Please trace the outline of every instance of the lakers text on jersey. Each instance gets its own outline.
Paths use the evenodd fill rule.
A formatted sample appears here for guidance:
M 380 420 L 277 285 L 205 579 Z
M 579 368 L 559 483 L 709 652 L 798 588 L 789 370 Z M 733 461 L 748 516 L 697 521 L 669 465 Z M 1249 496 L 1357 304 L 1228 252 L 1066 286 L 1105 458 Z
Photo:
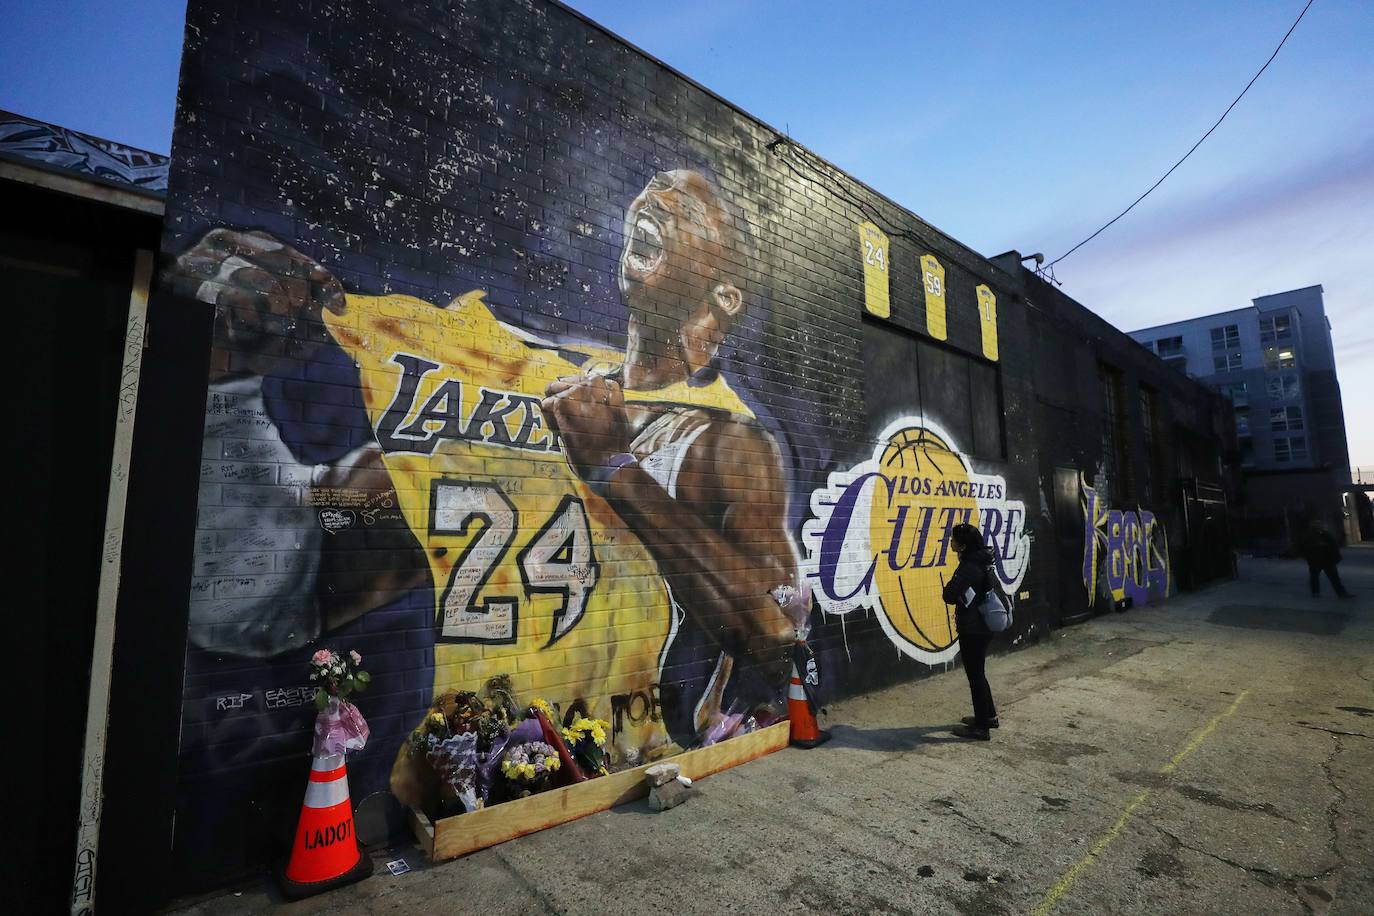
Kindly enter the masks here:
M 659 670 L 678 617 L 651 554 L 609 507 L 572 472 L 538 405 L 548 384 L 558 378 L 610 371 L 619 364 L 615 352 L 548 344 L 494 318 L 480 291 L 466 294 L 444 309 L 412 297 L 348 295 L 345 313 L 324 315 L 332 336 L 358 364 L 365 405 L 403 514 L 427 556 L 435 590 L 435 690 L 481 690 L 488 678 L 507 673 L 521 698 L 543 697 L 567 713 L 574 710 L 612 722 L 610 750 L 615 759 L 642 759 L 668 744 L 657 692 Z M 750 414 L 721 378 L 703 386 L 676 385 L 652 391 L 625 390 L 625 399 L 663 413 L 652 429 L 665 445 L 643 458 L 646 469 L 674 496 L 676 473 L 701 424 L 679 437 L 662 431 L 703 410 Z

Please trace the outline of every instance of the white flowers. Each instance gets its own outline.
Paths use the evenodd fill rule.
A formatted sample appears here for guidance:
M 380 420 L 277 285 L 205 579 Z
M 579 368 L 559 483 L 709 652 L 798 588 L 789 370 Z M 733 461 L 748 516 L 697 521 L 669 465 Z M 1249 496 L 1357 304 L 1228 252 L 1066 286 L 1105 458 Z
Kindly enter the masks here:
M 322 682 L 315 699 L 317 708 L 323 709 L 331 698 L 346 699 L 352 692 L 365 690 L 370 683 L 370 675 L 359 667 L 363 658 L 356 650 L 350 650 L 346 656 L 327 648 L 322 648 L 313 653 L 310 660 L 310 680 Z

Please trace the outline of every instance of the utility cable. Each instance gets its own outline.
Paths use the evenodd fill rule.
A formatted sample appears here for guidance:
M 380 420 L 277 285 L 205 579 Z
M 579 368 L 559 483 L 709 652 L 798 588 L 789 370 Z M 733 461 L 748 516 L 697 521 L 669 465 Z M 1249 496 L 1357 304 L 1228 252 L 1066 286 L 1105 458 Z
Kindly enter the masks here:
M 1190 149 L 1157 181 L 1119 214 L 1089 236 L 1049 263 L 1046 269 L 1051 268 L 1089 242 L 1127 214 L 1157 188 L 1215 131 L 1273 61 L 1315 0 L 1309 0 L 1266 62 L 1256 73 L 1218 119 Z
M 777 136 L 766 147 L 795 177 L 818 187 L 851 206 L 891 238 L 901 238 L 919 246 L 925 251 L 937 251 L 937 244 L 924 233 L 915 232 L 886 219 L 880 212 L 878 207 L 850 191 L 846 186 L 852 179 L 804 147 L 794 143 L 788 137 Z M 938 245 L 942 257 L 973 273 L 979 273 L 982 268 L 969 259 L 955 254 L 953 250 L 957 248 L 967 250 L 962 244 L 945 237 L 945 241 Z M 804 165 L 812 171 L 812 175 L 803 174 L 784 154 L 787 149 L 806 161 Z M 894 208 L 901 208 L 879 195 L 878 200 Z M 915 219 L 919 225 L 925 225 L 918 215 Z M 940 235 L 936 229 L 931 236 Z

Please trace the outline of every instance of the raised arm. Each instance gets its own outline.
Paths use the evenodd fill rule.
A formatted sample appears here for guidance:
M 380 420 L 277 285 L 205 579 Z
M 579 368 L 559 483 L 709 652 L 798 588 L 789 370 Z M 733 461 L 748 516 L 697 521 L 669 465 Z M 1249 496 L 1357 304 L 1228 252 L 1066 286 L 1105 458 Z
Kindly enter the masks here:
M 678 498 L 672 498 L 648 472 L 632 463 L 617 469 L 604 488 L 608 501 L 655 558 L 678 603 L 731 654 L 786 670 L 789 646 L 810 609 L 799 599 L 795 553 L 786 529 L 786 494 L 777 447 L 765 431 L 750 422 L 730 420 L 716 423 L 694 443 L 678 482 Z M 615 455 L 628 452 L 629 438 L 620 387 L 601 378 L 554 383 L 544 403 L 545 414 L 559 431 L 572 466 L 583 479 L 594 479 Z
M 164 271 L 163 282 L 174 294 L 216 306 L 216 347 L 212 356 L 212 380 L 230 375 L 267 373 L 279 360 L 296 356 L 303 347 L 329 339 L 319 316 L 325 307 L 341 315 L 347 306 L 343 285 L 318 262 L 265 232 L 218 228 L 208 232 Z

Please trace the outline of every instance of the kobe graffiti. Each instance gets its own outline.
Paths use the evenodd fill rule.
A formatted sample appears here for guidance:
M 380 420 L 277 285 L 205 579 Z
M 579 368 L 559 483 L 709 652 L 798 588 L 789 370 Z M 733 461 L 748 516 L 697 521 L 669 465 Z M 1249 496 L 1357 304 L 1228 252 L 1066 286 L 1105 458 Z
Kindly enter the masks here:
M 212 653 L 265 658 L 303 645 L 365 616 L 406 589 L 425 588 L 435 690 L 480 688 L 489 677 L 510 673 L 516 692 L 614 721 L 613 752 L 629 761 L 693 739 L 725 710 L 768 701 L 785 681 L 791 641 L 811 610 L 788 529 L 785 477 L 776 443 L 715 368 L 717 349 L 745 311 L 735 230 L 714 187 L 698 172 L 658 173 L 628 207 L 618 274 L 628 319 L 626 352 L 546 340 L 497 318 L 501 295 L 472 291 L 441 307 L 410 296 L 349 293 L 323 264 L 264 232 L 213 229 L 177 260 L 171 279 L 181 292 L 217 306 L 207 439 L 253 440 L 256 459 L 276 465 L 281 499 L 201 509 L 202 550 L 244 528 L 286 532 L 296 558 L 289 572 L 248 596 L 202 595 L 193 602 L 193 632 Z M 370 433 L 346 452 L 323 461 L 308 447 L 312 429 L 328 425 L 330 404 L 353 399 L 365 410 Z M 294 397 L 330 352 L 346 356 L 343 387 Z
M 1110 509 L 1097 491 L 1080 474 L 1080 499 L 1084 520 L 1083 584 L 1087 592 L 1089 608 L 1093 606 L 1100 594 L 1118 603 L 1128 598 L 1137 606 L 1168 597 L 1170 589 L 1170 562 L 1166 530 L 1153 513 L 1143 509 L 1136 511 Z

